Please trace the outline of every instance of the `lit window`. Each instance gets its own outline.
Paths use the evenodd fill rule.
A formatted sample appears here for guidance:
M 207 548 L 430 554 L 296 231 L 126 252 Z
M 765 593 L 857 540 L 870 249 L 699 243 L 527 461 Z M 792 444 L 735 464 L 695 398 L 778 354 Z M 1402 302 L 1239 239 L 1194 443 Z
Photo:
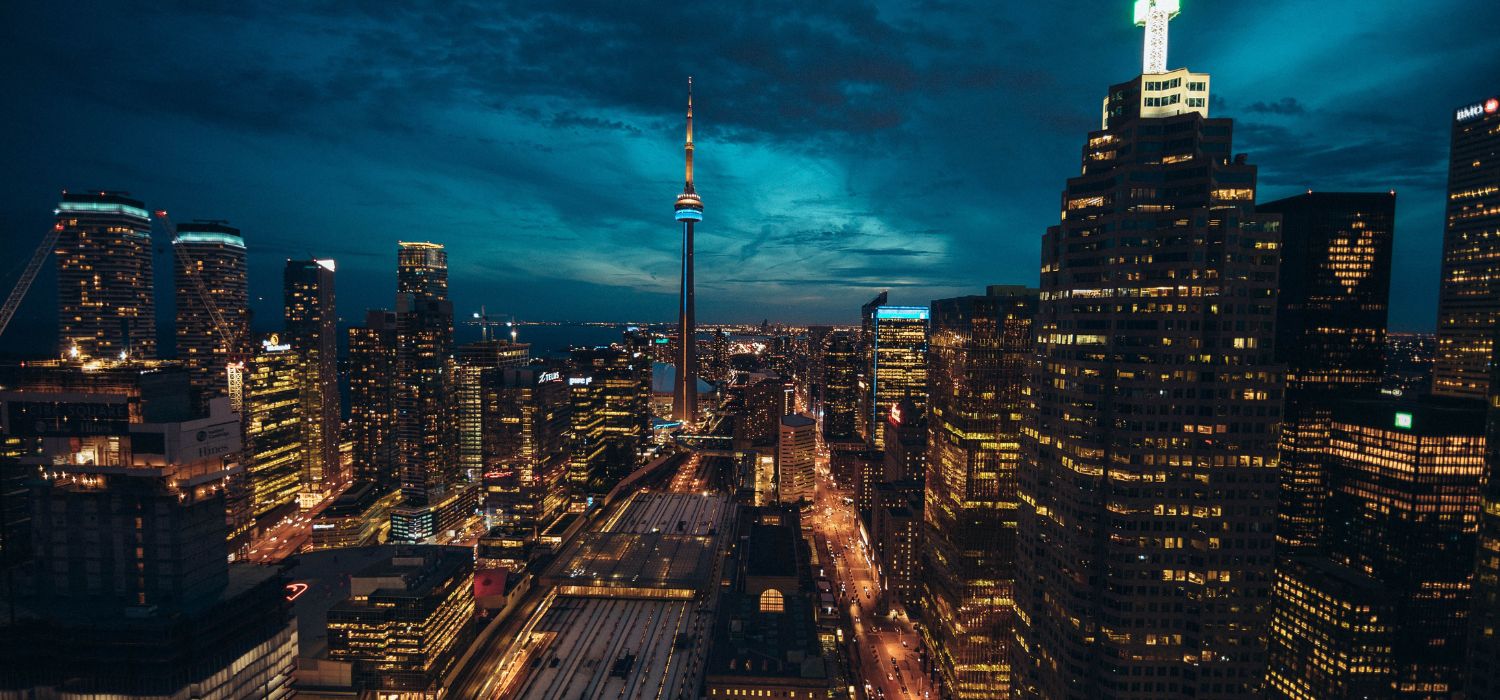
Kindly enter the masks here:
M 760 612 L 780 613 L 784 612 L 784 600 L 782 595 L 777 589 L 768 589 L 760 595 L 759 602 L 759 606 Z

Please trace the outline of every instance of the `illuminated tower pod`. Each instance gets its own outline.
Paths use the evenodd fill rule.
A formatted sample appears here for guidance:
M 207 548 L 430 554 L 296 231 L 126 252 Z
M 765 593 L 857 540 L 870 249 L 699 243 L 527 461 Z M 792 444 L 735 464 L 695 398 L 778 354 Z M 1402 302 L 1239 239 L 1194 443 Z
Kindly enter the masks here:
M 188 367 L 194 387 L 205 393 L 205 398 L 230 393 L 229 364 L 241 362 L 247 345 L 248 321 L 248 301 L 245 246 L 239 231 L 222 221 L 198 221 L 177 225 L 172 244 L 179 254 L 174 256 L 177 356 Z M 228 327 L 219 329 L 215 311 Z M 234 374 L 242 378 L 242 364 Z
M 56 247 L 58 274 L 58 332 L 62 353 L 114 359 L 123 355 L 139 358 L 154 358 L 156 349 L 150 217 L 143 204 L 124 193 L 111 192 L 63 193 L 55 212 L 60 233 Z
M 679 326 L 673 399 L 673 418 L 689 426 L 696 424 L 697 414 L 697 367 L 695 333 L 694 270 L 694 223 L 702 220 L 703 208 L 701 200 L 695 191 L 693 177 L 692 83 L 689 76 L 685 152 L 685 189 L 676 199 L 674 219 L 683 223 L 682 282 L 679 313 Z
M 1233 154 L 1233 122 L 1207 118 L 1207 77 L 1179 71 L 1142 75 L 1110 87 L 1103 128 L 1087 134 L 1078 175 L 1069 179 L 1060 199 L 1060 221 L 1044 234 L 1034 362 L 1018 472 L 1015 644 L 1012 648 L 1013 697 L 1060 700 L 1244 698 L 1257 692 L 1265 665 L 1264 637 L 1273 575 L 1282 379 L 1273 351 L 1280 238 L 1279 218 L 1255 213 L 1256 168 Z

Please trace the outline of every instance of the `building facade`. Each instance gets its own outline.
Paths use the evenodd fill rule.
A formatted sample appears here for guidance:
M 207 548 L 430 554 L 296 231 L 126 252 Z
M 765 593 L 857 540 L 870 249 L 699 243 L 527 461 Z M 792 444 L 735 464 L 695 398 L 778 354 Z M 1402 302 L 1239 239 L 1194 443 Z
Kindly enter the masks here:
M 650 428 L 652 384 L 650 359 L 642 351 L 619 348 L 576 349 L 572 354 L 570 370 L 567 379 L 571 399 L 570 460 L 568 479 L 579 497 L 604 494 L 641 464 L 651 436 Z
M 869 375 L 870 383 L 867 402 L 871 411 L 868 424 L 871 430 L 870 442 L 878 449 L 884 447 L 885 416 L 889 415 L 891 408 L 905 398 L 910 398 L 919 410 L 925 410 L 927 398 L 927 355 L 929 310 L 925 307 L 880 306 L 873 310 L 872 319 Z
M 1257 211 L 1281 216 L 1283 222 L 1275 346 L 1277 359 L 1286 367 L 1284 420 L 1280 436 L 1281 491 L 1277 532 L 1278 545 L 1285 553 L 1315 549 L 1320 541 L 1327 486 L 1322 462 L 1333 407 L 1338 401 L 1377 394 L 1383 383 L 1395 202 L 1395 192 L 1383 193 L 1309 193 L 1257 206 Z
M 1483 399 L 1487 398 L 1489 378 L 1488 366 L 1500 305 L 1500 269 L 1494 262 L 1500 258 L 1500 238 L 1494 233 L 1500 229 L 1500 97 L 1490 97 L 1456 109 L 1452 124 L 1447 201 L 1437 327 L 1437 351 L 1432 390 L 1439 395 Z
M 466 548 L 424 546 L 401 552 L 350 577 L 350 597 L 327 611 L 328 656 L 331 660 L 351 662 L 353 687 L 363 691 L 417 691 L 433 698 L 443 690 L 442 682 L 466 649 L 474 634 L 473 565 L 471 552 Z
M 1469 630 L 1466 698 L 1500 697 L 1500 664 L 1493 663 L 1500 655 L 1500 378 L 1500 362 L 1491 360 L 1490 395 L 1486 409 L 1486 484 L 1479 517 L 1475 565 L 1472 582 L 1471 622 Z M 1493 351 L 1500 352 L 1499 345 Z
M 251 509 L 254 517 L 263 527 L 295 512 L 302 483 L 305 432 L 301 424 L 307 414 L 300 407 L 306 384 L 302 376 L 306 366 L 292 346 L 283 342 L 281 336 L 273 333 L 261 340 L 259 350 L 250 360 L 246 371 L 244 424 L 246 476 L 249 483 Z
M 338 451 L 341 410 L 338 380 L 335 293 L 334 286 L 335 264 L 332 259 L 288 260 L 284 269 L 284 340 L 290 344 L 302 363 L 300 374 L 302 389 L 300 402 L 303 454 L 301 479 L 304 490 L 320 493 L 343 481 Z
M 923 614 L 930 622 L 922 627 L 944 686 L 955 699 L 1008 698 L 1012 680 L 1007 651 L 1011 643 L 1014 609 L 1017 490 L 1016 486 L 1027 367 L 1035 351 L 1034 323 L 1038 292 L 1022 288 L 994 287 L 985 295 L 933 301 L 929 359 L 929 402 L 924 514 L 925 521 Z
M 1475 557 L 1485 469 L 1484 413 L 1480 403 L 1462 400 L 1413 402 L 1382 400 L 1344 403 L 1335 410 L 1328 450 L 1330 474 L 1326 548 L 1332 561 L 1372 577 L 1395 599 L 1393 673 L 1385 697 L 1402 698 L 1453 697 L 1462 689 Z
M 58 269 L 58 322 L 59 350 L 62 355 L 116 359 L 122 356 L 147 359 L 156 358 L 156 331 L 150 214 L 142 203 L 124 192 L 63 192 L 56 209 L 56 226 L 60 233 L 55 250 Z
M 176 312 L 176 342 L 178 359 L 188 367 L 194 387 L 206 397 L 229 395 L 230 390 L 228 370 L 230 362 L 242 362 L 248 348 L 249 318 L 245 246 L 238 229 L 217 221 L 178 223 L 173 241 Z
M 32 531 L 33 568 L 21 590 L 7 590 L 7 615 L 0 631 L 0 697 L 199 698 L 214 700 L 286 697 L 289 693 L 297 637 L 279 572 L 271 568 L 229 563 L 227 544 L 233 519 L 227 495 L 231 482 L 242 478 L 239 421 L 222 397 L 203 407 L 193 397 L 187 371 L 172 363 L 140 360 L 28 362 L 0 378 L 0 431 L 33 443 L 22 459 L 35 475 L 30 510 L 47 528 Z
M 1036 330 L 1039 348 L 1018 481 L 1017 632 L 1011 656 L 1017 696 L 1055 699 L 1148 698 L 1243 698 L 1261 686 L 1274 559 L 1277 444 L 1282 379 L 1273 354 L 1280 222 L 1254 214 L 1256 168 L 1232 154 L 1232 121 L 1208 117 L 1208 76 L 1180 69 L 1146 74 L 1112 87 L 1103 103 L 1104 125 L 1087 136 L 1081 175 L 1069 179 L 1061 201 L 1062 221 L 1043 237 L 1040 300 Z
M 779 500 L 786 503 L 813 502 L 816 476 L 815 470 L 817 451 L 816 421 L 803 415 L 788 415 L 781 418 L 778 434 L 777 465 Z
M 453 310 L 447 295 L 446 251 L 439 244 L 402 242 L 398 251 L 396 390 L 395 394 L 397 462 L 406 507 L 421 508 L 442 501 L 460 479 L 452 428 L 449 395 L 452 385 L 448 378 L 453 352 Z
M 859 382 L 860 360 L 856 338 L 849 331 L 837 331 L 829 334 L 824 344 L 822 366 L 823 371 L 822 430 L 825 442 L 851 442 L 860 439 L 855 422 L 859 411 Z
M 367 313 L 364 325 L 348 328 L 349 386 L 350 405 L 349 436 L 353 443 L 353 476 L 356 480 L 385 485 L 399 484 L 401 478 L 397 469 L 396 413 L 397 323 L 395 312 L 371 309 Z
M 1379 581 L 1359 571 L 1335 563 L 1319 554 L 1293 555 L 1277 565 L 1266 686 L 1266 697 L 1290 700 L 1334 700 L 1389 697 L 1395 672 L 1393 655 L 1396 633 L 1396 606 L 1394 598 Z

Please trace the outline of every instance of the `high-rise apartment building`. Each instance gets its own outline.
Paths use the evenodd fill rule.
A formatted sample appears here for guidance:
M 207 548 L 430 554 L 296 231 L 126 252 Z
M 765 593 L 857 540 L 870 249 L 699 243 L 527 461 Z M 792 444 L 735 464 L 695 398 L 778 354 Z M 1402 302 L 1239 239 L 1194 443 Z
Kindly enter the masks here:
M 817 450 L 816 421 L 804 415 L 786 415 L 780 419 L 778 434 L 776 465 L 780 501 L 788 503 L 813 502 L 816 475 L 815 471 Z
M 240 360 L 248 347 L 249 317 L 245 246 L 239 230 L 219 221 L 196 221 L 178 224 L 172 244 L 175 250 L 174 261 L 177 358 L 187 366 L 195 389 L 207 397 L 227 395 L 229 391 L 228 363 Z
M 528 544 L 534 541 L 542 528 L 570 504 L 565 480 L 570 456 L 567 443 L 570 424 L 571 395 L 561 371 L 544 367 L 522 367 L 495 370 L 493 379 L 486 384 L 487 427 L 484 440 L 483 507 L 488 525 L 502 528 Z
M 1328 449 L 1330 488 L 1325 546 L 1332 561 L 1373 577 L 1395 600 L 1392 679 L 1382 697 L 1403 698 L 1451 697 L 1462 688 L 1470 602 L 1485 465 L 1484 412 L 1476 402 L 1459 400 L 1419 402 L 1382 400 L 1347 402 L 1335 409 Z
M 150 214 L 141 202 L 119 192 L 64 192 L 56 208 L 56 226 L 60 232 L 55 251 L 58 269 L 58 331 L 61 354 L 68 356 L 155 358 L 156 354 L 155 312 Z
M 1037 290 L 996 286 L 985 295 L 936 300 L 932 304 L 928 376 L 929 390 L 924 516 L 926 521 L 923 608 L 931 623 L 922 627 L 944 686 L 955 699 L 1008 698 L 1011 682 L 1008 657 L 1014 614 L 1017 482 L 1027 367 L 1035 351 L 1033 324 L 1038 302 Z
M 364 325 L 348 328 L 349 386 L 350 406 L 349 431 L 353 444 L 353 475 L 355 479 L 385 486 L 399 484 L 400 476 L 396 465 L 397 321 L 395 312 L 373 309 L 367 312 Z
M 302 485 L 306 491 L 323 492 L 344 480 L 338 454 L 340 415 L 337 363 L 336 311 L 334 283 L 335 262 L 328 259 L 287 260 L 284 270 L 284 332 L 281 338 L 291 346 L 303 365 L 300 375 L 302 389 L 300 405 L 303 450 Z
M 307 416 L 301 405 L 306 383 L 302 376 L 307 367 L 293 346 L 284 342 L 280 335 L 273 333 L 261 340 L 259 349 L 249 361 L 246 372 L 243 423 L 245 449 L 244 454 L 252 514 L 263 528 L 295 512 L 303 474 L 305 430 L 302 425 Z
M 822 430 L 825 442 L 850 442 L 858 440 L 857 420 L 860 402 L 859 384 L 860 368 L 860 356 L 855 336 L 847 330 L 830 333 L 824 345 L 823 370 Z
M 1391 193 L 1309 193 L 1257 206 L 1259 212 L 1279 215 L 1283 220 L 1275 351 L 1286 372 L 1284 419 L 1280 437 L 1281 490 L 1277 542 L 1285 553 L 1315 548 L 1320 540 L 1327 486 L 1322 462 L 1334 403 L 1346 399 L 1377 394 L 1384 381 L 1387 318 L 1396 194 Z
M 1273 563 L 1281 376 L 1273 352 L 1280 222 L 1254 212 L 1256 168 L 1232 153 L 1232 121 L 1209 118 L 1208 75 L 1153 67 L 1135 79 L 1112 86 L 1103 103 L 1103 126 L 1084 143 L 1081 174 L 1069 179 L 1061 199 L 1062 221 L 1043 237 L 1040 300 L 1036 329 L 1039 347 L 1019 470 L 1016 641 L 1011 654 L 1016 696 L 1051 700 L 1125 698 L 1224 700 L 1252 695 L 1262 682 Z M 1148 28 L 1148 59 L 1165 46 L 1165 26 L 1177 2 L 1141 0 L 1136 15 Z
M 451 385 L 447 378 L 453 347 L 453 316 L 451 303 L 447 297 L 447 263 L 445 250 L 439 244 L 402 242 L 398 251 L 396 406 L 397 461 L 402 477 L 402 489 L 408 506 L 424 506 L 441 498 L 460 476 L 453 447 L 448 395 Z
M 892 407 L 905 398 L 910 398 L 919 410 L 925 410 L 927 398 L 927 351 L 929 310 L 925 307 L 879 306 L 872 312 L 870 363 L 867 373 L 870 381 L 867 403 L 871 411 L 869 418 L 871 444 L 879 450 L 884 446 L 885 417 L 889 415 Z
M 1437 332 L 1438 347 L 1432 385 L 1434 394 L 1482 399 L 1488 394 L 1490 352 L 1500 310 L 1500 240 L 1495 231 L 1500 230 L 1500 97 L 1490 97 L 1456 109 L 1452 124 L 1447 203 L 1439 297 Z

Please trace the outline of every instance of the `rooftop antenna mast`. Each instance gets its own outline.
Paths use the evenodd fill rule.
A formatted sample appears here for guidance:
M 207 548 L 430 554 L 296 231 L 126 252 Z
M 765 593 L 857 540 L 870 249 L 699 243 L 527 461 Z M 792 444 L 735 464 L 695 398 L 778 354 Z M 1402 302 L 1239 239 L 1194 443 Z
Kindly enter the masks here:
M 1180 0 L 1136 0 L 1134 7 L 1135 26 L 1145 27 L 1145 36 L 1143 62 L 1143 74 L 1158 74 L 1167 72 L 1168 28 L 1170 20 L 1180 14 Z

